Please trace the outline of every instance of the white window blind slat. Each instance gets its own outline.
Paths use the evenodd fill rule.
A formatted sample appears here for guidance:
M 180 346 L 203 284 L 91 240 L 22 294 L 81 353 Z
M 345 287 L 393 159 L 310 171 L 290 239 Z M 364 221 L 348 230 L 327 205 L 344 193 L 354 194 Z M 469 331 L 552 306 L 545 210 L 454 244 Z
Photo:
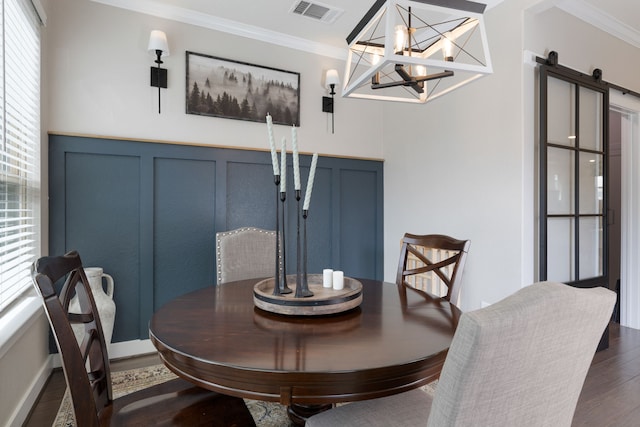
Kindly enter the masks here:
M 12 232 L 24 228 L 28 228 L 32 226 L 32 223 L 35 218 L 31 210 L 18 210 L 7 208 L 6 210 L 7 214 L 0 219 L 0 239 L 4 233 Z M 0 202 L 0 206 L 4 203 Z M 16 183 L 12 186 L 18 185 Z
M 31 284 L 31 280 L 29 276 L 25 272 L 25 275 L 21 277 L 20 281 L 11 286 L 3 287 L 3 291 L 4 297 L 7 301 L 13 301 L 21 295 Z
M 3 249 L 2 255 L 0 255 L 0 262 L 5 262 L 22 254 L 22 248 L 28 247 L 31 251 L 35 245 L 34 234 L 32 233 L 27 233 L 19 239 L 9 243 Z
M 34 91 L 34 88 L 15 88 L 15 86 L 7 91 L 5 95 L 7 99 L 11 99 L 14 103 L 11 107 L 15 110 L 25 112 L 33 112 L 28 103 L 38 99 L 38 93 Z M 25 70 L 8 68 L 6 70 L 6 79 L 8 84 L 17 85 L 27 83 L 33 78 L 38 76 L 38 73 L 25 73 Z M 18 72 L 22 72 L 24 73 L 21 77 L 14 76 Z
M 29 109 L 23 105 L 7 105 L 5 112 L 5 114 L 11 118 L 11 120 L 7 121 L 7 127 L 11 126 L 14 133 L 15 131 L 14 140 L 21 141 L 21 139 L 16 137 L 19 135 L 29 135 L 33 133 L 33 129 L 25 128 L 24 125 L 36 124 L 37 120 L 38 112 Z M 7 93 L 5 97 L 7 104 L 12 103 L 23 103 L 29 101 L 29 94 L 25 93 L 19 94 Z M 7 136 L 11 137 L 12 133 Z
M 27 254 L 17 259 L 12 263 L 11 268 L 7 269 L 5 276 L 5 282 L 11 285 L 17 283 L 21 281 L 21 277 L 29 277 L 30 275 L 29 269 L 31 264 L 31 256 Z
M 17 258 L 11 262 L 5 272 L 3 272 L 3 276 L 4 282 L 11 286 L 22 281 L 22 277 L 29 277 L 29 270 L 32 258 L 30 254 L 26 254 L 22 256 Z
M 31 210 L 27 210 L 13 209 L 7 208 L 3 210 L 7 217 L 0 217 L 0 227 L 5 227 L 4 223 L 15 222 L 21 219 L 24 220 L 31 220 L 34 219 L 26 216 L 31 214 Z M 6 202 L 0 201 L 0 207 Z
M 2 245 L 0 252 L 5 252 L 8 250 L 12 250 L 12 247 L 19 247 L 22 242 L 28 243 L 27 239 L 33 236 L 34 232 L 16 232 L 16 233 L 0 237 L 0 245 Z
M 0 298 L 0 313 L 30 286 L 30 266 L 40 253 L 39 211 L 40 171 L 40 21 L 30 0 L 2 0 L 0 14 Z

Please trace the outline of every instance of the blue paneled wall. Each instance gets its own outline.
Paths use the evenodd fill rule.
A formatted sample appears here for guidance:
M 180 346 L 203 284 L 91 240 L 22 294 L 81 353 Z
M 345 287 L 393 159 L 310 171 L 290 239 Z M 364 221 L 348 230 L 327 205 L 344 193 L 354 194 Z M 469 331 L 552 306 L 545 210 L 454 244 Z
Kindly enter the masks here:
M 101 266 L 114 277 L 117 310 L 113 342 L 148 338 L 148 322 L 154 310 L 173 298 L 190 291 L 215 284 L 215 233 L 245 226 L 275 229 L 275 191 L 269 152 L 60 135 L 49 135 L 50 254 L 61 254 L 74 249 L 80 252 L 85 266 Z M 343 269 L 347 276 L 383 279 L 383 163 L 378 161 L 322 157 L 318 161 L 308 220 L 308 271 L 317 274 L 324 268 Z M 293 194 L 292 160 L 289 154 L 287 214 L 287 269 L 290 274 L 295 272 L 296 203 Z M 303 196 L 312 156 L 302 155 L 300 159 Z

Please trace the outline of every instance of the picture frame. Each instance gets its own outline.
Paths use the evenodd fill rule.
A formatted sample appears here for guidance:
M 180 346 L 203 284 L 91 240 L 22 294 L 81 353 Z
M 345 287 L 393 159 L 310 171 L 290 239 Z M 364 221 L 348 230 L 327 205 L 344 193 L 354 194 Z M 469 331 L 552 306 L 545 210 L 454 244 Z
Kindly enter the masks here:
M 300 126 L 300 73 L 268 67 L 187 51 L 186 56 L 186 113 L 207 116 L 260 122 L 264 122 L 267 114 L 271 115 L 274 124 L 291 125 Z

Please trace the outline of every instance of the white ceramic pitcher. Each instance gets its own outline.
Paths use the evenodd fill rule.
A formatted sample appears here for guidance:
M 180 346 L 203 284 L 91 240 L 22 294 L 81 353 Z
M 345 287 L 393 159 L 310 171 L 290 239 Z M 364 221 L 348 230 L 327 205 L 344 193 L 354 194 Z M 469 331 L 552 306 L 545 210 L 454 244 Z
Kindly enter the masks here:
M 104 272 L 102 267 L 89 267 L 84 270 L 89 282 L 103 329 L 106 344 L 109 345 L 111 341 L 115 319 L 116 306 L 113 299 L 114 287 L 114 282 L 112 277 Z M 84 336 L 84 327 L 81 323 L 72 325 L 77 340 L 80 344 Z M 80 306 L 76 295 L 70 302 L 69 309 L 69 313 L 80 313 Z M 106 293 L 103 286 L 103 278 L 106 282 Z

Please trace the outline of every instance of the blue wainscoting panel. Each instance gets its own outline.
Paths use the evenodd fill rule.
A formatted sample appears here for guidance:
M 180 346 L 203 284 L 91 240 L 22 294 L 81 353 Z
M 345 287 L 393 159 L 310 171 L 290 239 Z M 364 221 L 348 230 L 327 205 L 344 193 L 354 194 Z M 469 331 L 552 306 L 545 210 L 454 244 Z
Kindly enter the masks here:
M 118 341 L 138 338 L 138 324 L 140 320 L 137 315 L 140 303 L 139 284 L 139 265 L 140 243 L 139 239 L 140 197 L 140 165 L 139 158 L 134 156 L 68 152 L 65 157 L 66 175 L 64 186 L 65 200 L 64 214 L 66 229 L 64 240 L 65 249 L 78 249 L 85 266 L 98 266 L 103 268 L 106 273 L 113 276 L 115 284 L 114 295 L 117 305 L 117 313 L 113 339 Z
M 245 226 L 275 229 L 276 191 L 269 152 L 61 135 L 49 135 L 50 254 L 61 254 L 74 249 L 79 251 L 86 265 L 102 266 L 114 279 L 117 310 L 113 342 L 148 338 L 148 323 L 154 311 L 172 298 L 202 287 L 215 285 L 215 233 Z M 323 268 L 343 269 L 348 276 L 379 279 L 383 278 L 383 163 L 379 161 L 336 158 L 321 156 L 318 162 L 307 223 L 308 273 L 320 273 Z M 297 204 L 295 198 L 291 156 L 289 153 L 287 173 L 286 229 L 287 272 L 292 275 L 296 270 Z M 303 203 L 311 159 L 310 155 L 300 155 L 301 193 L 300 208 Z M 301 218 L 301 234 L 305 228 Z
M 334 255 L 334 244 L 331 231 L 335 222 L 339 222 L 339 218 L 333 210 L 331 193 L 332 189 L 332 177 L 331 168 L 327 167 L 331 162 L 331 158 L 321 157 L 318 161 L 310 203 L 307 221 L 308 259 L 308 271 L 312 273 L 321 273 L 324 268 L 337 268 L 333 261 Z M 304 168 L 304 178 L 302 188 L 306 188 L 308 168 Z M 367 275 L 374 277 L 374 271 L 370 270 Z M 292 247 L 293 254 L 296 247 Z M 288 240 L 293 243 L 292 239 Z
M 265 164 L 238 162 L 227 162 L 226 205 L 226 230 L 250 226 L 265 229 L 275 229 L 276 195 L 276 187 L 271 163 Z
M 172 299 L 187 292 L 202 288 L 204 284 L 211 285 L 215 283 L 215 239 L 215 161 L 159 158 L 155 160 L 154 205 L 154 309 L 157 309 Z
M 378 202 L 377 197 L 377 174 L 371 171 L 355 170 L 341 170 L 340 187 L 340 264 L 346 275 L 353 277 L 363 277 L 369 275 L 372 267 L 379 269 L 378 250 L 382 243 L 375 231 L 377 227 L 379 213 L 377 209 Z

